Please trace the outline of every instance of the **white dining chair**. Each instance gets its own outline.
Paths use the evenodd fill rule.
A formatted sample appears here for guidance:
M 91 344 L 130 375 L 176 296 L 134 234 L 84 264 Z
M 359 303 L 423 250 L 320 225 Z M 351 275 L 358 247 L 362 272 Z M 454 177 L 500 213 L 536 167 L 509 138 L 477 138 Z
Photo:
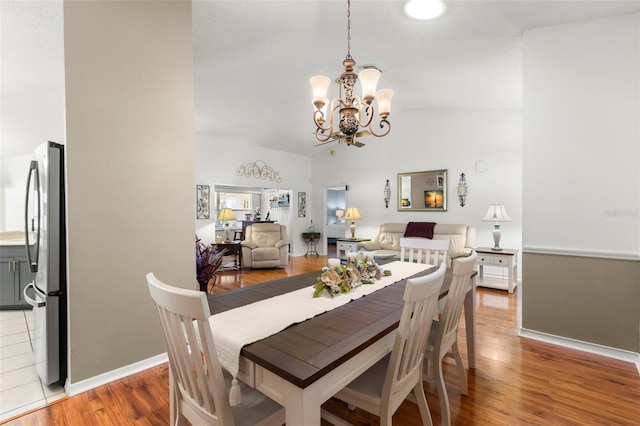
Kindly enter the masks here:
M 285 423 L 285 415 L 284 408 L 258 391 L 242 385 L 242 404 L 230 407 L 227 391 L 230 387 L 231 375 L 223 373 L 217 354 L 208 320 L 211 315 L 206 295 L 202 292 L 174 287 L 161 282 L 150 272 L 146 277 L 151 296 L 155 303 L 169 360 L 170 396 L 170 417 L 172 425 L 185 425 L 187 420 L 194 425 L 248 425 L 281 425 Z
M 462 309 L 465 297 L 471 283 L 471 275 L 475 268 L 477 255 L 474 250 L 469 257 L 453 259 L 452 270 L 453 276 L 444 308 L 441 312 L 439 320 L 432 323 L 430 337 L 425 354 L 425 367 L 423 379 L 435 383 L 440 401 L 441 413 L 441 425 L 450 426 L 451 420 L 450 407 L 442 367 L 444 357 L 448 355 L 451 349 L 451 355 L 455 360 L 462 394 L 467 396 L 468 386 L 466 372 L 457 344 L 457 332 Z
M 442 263 L 447 264 L 448 254 L 450 243 L 448 239 L 406 238 L 400 238 L 400 260 L 403 261 L 430 264 L 438 266 Z
M 447 239 L 408 238 L 401 238 L 400 245 L 401 261 L 415 262 L 419 263 L 430 264 L 437 266 L 441 264 L 448 265 L 448 253 L 451 242 Z M 438 300 L 438 305 L 436 309 L 436 316 L 439 316 L 446 302 L 446 296 Z
M 403 310 L 392 351 L 335 395 L 334 397 L 380 417 L 380 425 L 391 425 L 393 414 L 412 391 L 420 411 L 423 425 L 432 425 L 431 418 L 422 383 L 424 355 L 438 298 L 446 270 L 446 266 L 442 264 L 437 271 L 425 276 L 408 280 L 405 289 Z M 337 425 L 348 424 L 332 414 L 323 410 L 323 418 Z

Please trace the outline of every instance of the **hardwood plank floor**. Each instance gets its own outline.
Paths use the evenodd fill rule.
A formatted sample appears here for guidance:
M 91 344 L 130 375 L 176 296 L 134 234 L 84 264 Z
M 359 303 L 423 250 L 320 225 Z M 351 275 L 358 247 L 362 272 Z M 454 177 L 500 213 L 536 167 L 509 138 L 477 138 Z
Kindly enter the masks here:
M 453 425 L 640 425 L 640 376 L 633 365 L 587 353 L 562 348 L 518 337 L 520 310 L 519 287 L 515 294 L 479 287 L 477 297 L 477 368 L 468 372 L 469 396 L 460 396 L 455 367 L 452 359 L 445 360 L 445 372 Z M 169 423 L 168 367 L 164 364 L 52 404 L 4 423 L 8 425 L 165 425 Z M 222 271 L 213 291 L 218 292 L 315 270 L 326 264 L 327 256 L 291 258 L 289 267 L 275 270 Z M 379 424 L 378 418 L 360 410 L 352 412 L 341 401 L 329 400 L 323 407 L 358 426 Z M 393 417 L 394 424 L 401 426 L 420 424 L 418 408 L 412 403 L 405 401 Z M 435 386 L 425 383 L 428 402 L 434 424 L 440 425 L 440 408 Z M 459 341 L 461 353 L 466 360 L 464 325 L 462 320 Z

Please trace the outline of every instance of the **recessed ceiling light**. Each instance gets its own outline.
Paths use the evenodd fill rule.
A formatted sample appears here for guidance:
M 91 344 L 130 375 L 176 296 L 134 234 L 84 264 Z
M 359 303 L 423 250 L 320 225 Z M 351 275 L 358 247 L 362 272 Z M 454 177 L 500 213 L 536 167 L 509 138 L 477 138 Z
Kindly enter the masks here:
M 427 20 L 436 18 L 443 14 L 446 8 L 444 1 L 440 0 L 410 0 L 405 3 L 404 10 L 406 15 L 412 18 L 422 20 Z

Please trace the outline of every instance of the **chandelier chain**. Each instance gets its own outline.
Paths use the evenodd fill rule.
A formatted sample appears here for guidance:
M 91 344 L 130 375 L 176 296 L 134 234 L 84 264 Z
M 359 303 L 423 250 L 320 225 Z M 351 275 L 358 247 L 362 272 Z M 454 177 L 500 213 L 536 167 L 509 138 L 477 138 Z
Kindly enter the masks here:
M 347 57 L 349 58 L 351 57 L 350 53 L 351 41 L 351 34 L 350 36 L 351 29 L 350 16 L 350 12 L 351 0 L 348 0 L 347 19 L 347 36 L 348 46 Z

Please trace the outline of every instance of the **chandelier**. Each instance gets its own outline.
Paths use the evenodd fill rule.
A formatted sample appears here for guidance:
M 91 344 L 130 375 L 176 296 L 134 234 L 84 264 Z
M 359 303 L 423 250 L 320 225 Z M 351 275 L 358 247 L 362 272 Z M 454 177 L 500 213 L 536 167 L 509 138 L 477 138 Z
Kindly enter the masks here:
M 345 70 L 336 81 L 344 91 L 344 99 L 337 97 L 331 101 L 328 124 L 325 114 L 328 104 L 327 91 L 331 81 L 327 76 L 314 76 L 310 80 L 313 92 L 313 103 L 315 107 L 313 117 L 316 128 L 315 135 L 318 141 L 327 142 L 337 135 L 339 141 L 344 141 L 348 145 L 362 146 L 355 139 L 360 135 L 368 132 L 359 130 L 367 127 L 369 133 L 377 137 L 386 136 L 390 130 L 390 124 L 387 119 L 390 113 L 391 99 L 394 93 L 392 89 L 383 89 L 376 92 L 376 88 L 381 72 L 374 67 L 364 69 L 357 75 L 353 70 L 356 63 L 350 54 L 351 38 L 351 23 L 350 14 L 351 0 L 347 0 L 347 55 L 343 62 Z M 376 133 L 373 129 L 373 117 L 375 113 L 372 103 L 377 99 L 380 120 L 379 127 L 382 133 Z M 354 84 L 360 79 L 362 90 L 362 99 L 353 95 Z M 339 112 L 338 130 L 334 131 L 334 117 Z

